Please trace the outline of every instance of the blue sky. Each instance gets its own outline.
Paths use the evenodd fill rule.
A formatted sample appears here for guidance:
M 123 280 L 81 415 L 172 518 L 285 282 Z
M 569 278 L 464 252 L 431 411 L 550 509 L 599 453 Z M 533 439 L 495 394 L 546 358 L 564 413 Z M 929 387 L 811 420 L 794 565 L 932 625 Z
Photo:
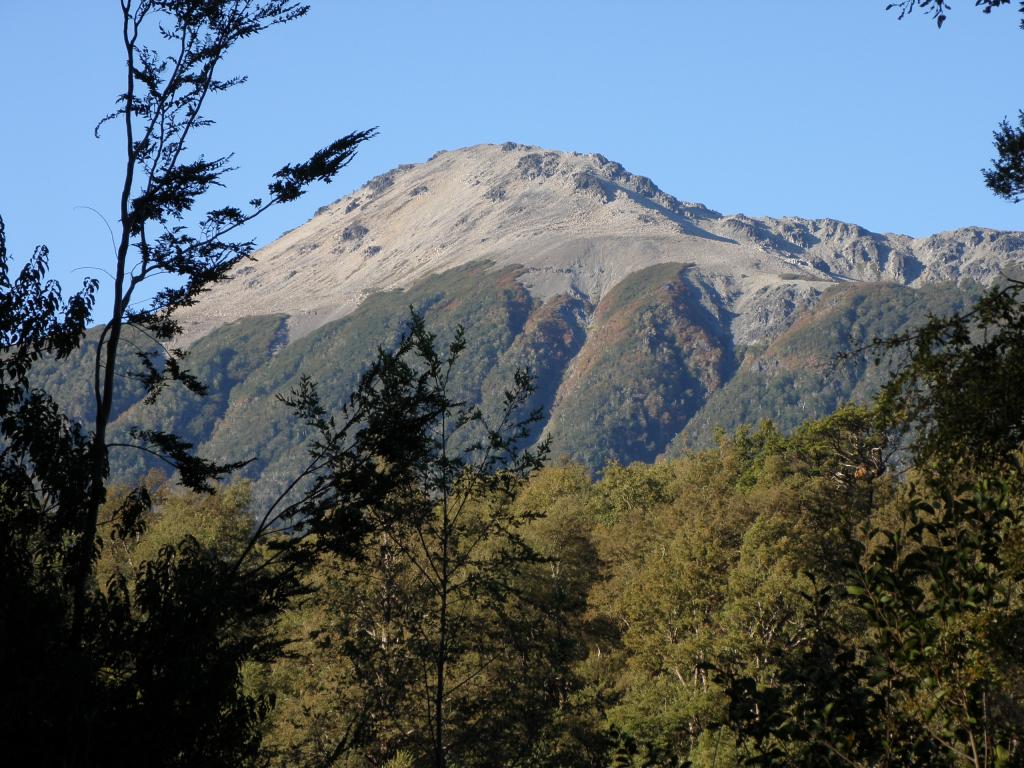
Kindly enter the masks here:
M 991 133 L 998 121 L 1024 105 L 1017 55 L 1024 38 L 1012 6 L 985 17 L 967 0 L 957 0 L 942 31 L 923 13 L 899 22 L 883 0 L 757 0 L 603 0 L 500 3 L 313 0 L 310 16 L 244 43 L 223 73 L 247 73 L 250 82 L 213 102 L 208 113 L 219 122 L 194 144 L 209 155 L 233 151 L 239 170 L 229 180 L 241 201 L 261 192 L 271 172 L 352 130 L 379 125 L 380 133 L 337 180 L 255 224 L 251 233 L 261 244 L 308 219 L 313 211 L 399 163 L 422 161 L 439 149 L 510 140 L 556 149 L 603 153 L 682 199 L 700 202 L 725 213 L 838 218 L 872 229 L 922 235 L 967 225 L 1023 229 L 1024 209 L 993 198 L 978 173 L 992 156 Z M 122 151 L 114 129 L 97 141 L 91 131 L 122 86 L 117 0 L 0 0 L 0 213 L 6 221 L 10 246 L 22 259 L 36 242 L 49 244 L 55 277 L 77 283 L 83 269 L 108 265 L 111 243 L 104 224 L 88 206 L 115 220 Z

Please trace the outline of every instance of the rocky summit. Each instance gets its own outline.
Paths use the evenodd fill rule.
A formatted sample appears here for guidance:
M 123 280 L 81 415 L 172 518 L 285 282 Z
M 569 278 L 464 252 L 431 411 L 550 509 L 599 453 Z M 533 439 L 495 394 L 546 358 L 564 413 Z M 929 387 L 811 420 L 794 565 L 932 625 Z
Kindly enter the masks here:
M 884 282 L 910 286 L 967 279 L 985 283 L 1024 261 L 1024 235 L 972 227 L 923 238 L 873 233 L 858 226 L 833 220 L 777 219 L 721 214 L 698 203 L 683 202 L 601 155 L 558 152 L 507 142 L 438 153 L 425 163 L 401 166 L 375 178 L 351 195 L 321 209 L 314 218 L 261 250 L 256 261 L 242 264 L 186 318 L 190 337 L 195 339 L 219 325 L 249 316 L 276 313 L 287 314 L 290 339 L 349 314 L 372 293 L 407 287 L 426 276 L 478 261 L 488 261 L 494 269 L 521 267 L 517 280 L 540 302 L 562 293 L 596 304 L 629 274 L 658 264 L 687 263 L 716 293 L 719 301 L 733 316 L 733 333 L 743 342 L 764 340 L 784 328 L 793 312 L 806 307 L 825 289 L 842 282 Z

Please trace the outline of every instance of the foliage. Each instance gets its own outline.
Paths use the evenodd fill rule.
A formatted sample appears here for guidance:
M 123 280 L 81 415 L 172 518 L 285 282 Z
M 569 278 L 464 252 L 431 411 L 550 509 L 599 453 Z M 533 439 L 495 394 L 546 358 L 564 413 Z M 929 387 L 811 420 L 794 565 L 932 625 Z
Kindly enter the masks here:
M 971 312 L 933 319 L 917 332 L 885 341 L 882 348 L 909 347 L 909 360 L 890 380 L 879 403 L 881 423 L 910 438 L 910 450 L 923 485 L 909 484 L 885 504 L 871 497 L 852 547 L 837 558 L 838 571 L 803 593 L 807 605 L 806 640 L 794 653 L 780 653 L 780 675 L 768 684 L 727 664 L 716 667 L 730 698 L 729 716 L 722 721 L 751 741 L 750 765 L 1018 765 L 1024 758 L 1019 737 L 1022 727 L 1021 648 L 1020 542 L 1024 526 L 1022 499 L 1020 404 L 1016 395 L 1021 350 L 1019 284 L 1013 282 L 986 292 Z
M 887 5 L 886 10 L 897 8 L 899 12 L 898 16 L 901 20 L 916 9 L 930 13 L 940 28 L 946 20 L 948 11 L 952 7 L 943 0 L 898 0 Z M 987 14 L 997 7 L 1010 4 L 1011 0 L 975 0 L 975 6 L 981 8 L 983 12 Z M 1020 8 L 1024 13 L 1024 3 Z
M 1004 119 L 994 133 L 994 143 L 998 156 L 992 160 L 992 168 L 983 171 L 986 183 L 995 194 L 1017 204 L 1024 198 L 1024 109 L 1018 112 L 1018 125 L 1011 124 L 1008 119 Z
M 798 594 L 809 586 L 804 568 L 827 569 L 832 554 L 840 548 L 849 528 L 845 503 L 822 504 L 837 492 L 831 477 L 815 477 L 818 468 L 804 461 L 809 445 L 820 446 L 824 441 L 806 434 L 789 441 L 767 424 L 755 433 L 741 432 L 715 450 L 674 463 L 667 499 L 638 508 L 631 516 L 613 522 L 606 534 L 599 530 L 599 548 L 613 575 L 594 592 L 604 612 L 621 627 L 622 661 L 621 693 L 608 714 L 617 728 L 649 752 L 654 765 L 670 765 L 676 759 L 706 760 L 716 748 L 735 749 L 733 733 L 719 730 L 729 704 L 727 693 L 710 671 L 718 664 L 734 664 L 764 684 L 778 675 L 779 649 L 799 645 L 806 611 Z M 854 489 L 841 489 L 848 498 Z
M 47 251 L 39 248 L 13 282 L 0 224 L 0 346 L 0 431 L 4 450 L 0 472 L 0 513 L 6 550 L 0 576 L 4 599 L 0 628 L 13 698 L 4 698 L 4 733 L 9 743 L 27 743 L 34 763 L 67 765 L 122 764 L 144 757 L 152 765 L 243 765 L 254 760 L 268 703 L 242 689 L 241 666 L 272 651 L 265 624 L 296 586 L 292 568 L 262 560 L 264 529 L 240 531 L 231 548 L 183 534 L 148 549 L 140 544 L 151 515 L 152 495 L 144 485 L 108 498 L 110 450 L 131 447 L 154 453 L 177 470 L 179 480 L 193 489 L 212 490 L 211 481 L 239 464 L 208 462 L 195 455 L 189 442 L 159 426 L 133 432 L 133 440 L 116 439 L 108 428 L 124 402 L 121 381 L 127 377 L 151 404 L 172 381 L 200 395 L 207 390 L 183 364 L 184 354 L 170 345 L 179 329 L 173 312 L 194 302 L 203 289 L 252 252 L 253 242 L 235 239 L 237 229 L 270 207 L 297 198 L 313 181 L 330 181 L 372 131 L 349 134 L 301 163 L 283 166 L 268 186 L 267 200 L 251 199 L 247 211 L 227 205 L 195 217 L 193 209 L 207 192 L 224 184 L 230 158 L 209 159 L 190 150 L 195 131 L 211 123 L 203 112 L 211 97 L 245 80 L 216 78 L 217 67 L 237 42 L 306 14 L 306 5 L 275 1 L 126 0 L 121 3 L 126 89 L 104 122 L 122 126 L 126 159 L 112 276 L 113 307 L 108 321 L 94 333 L 88 347 L 91 427 L 67 417 L 52 396 L 35 386 L 29 374 L 44 355 L 59 366 L 80 352 L 97 285 L 91 281 L 64 303 L 57 285 L 45 281 Z M 106 584 L 97 581 L 99 559 L 106 546 L 147 558 L 129 568 L 111 566 Z M 155 292 L 150 286 L 157 275 L 171 280 Z M 123 365 L 133 347 L 134 366 Z
M 1024 392 L 1020 386 L 1024 372 L 1024 304 L 1020 301 L 1024 283 L 1012 280 L 1002 287 L 996 286 L 983 295 L 971 311 L 931 319 L 915 331 L 886 340 L 884 347 L 908 347 L 912 358 L 885 386 L 879 402 L 891 421 L 913 434 L 913 457 L 918 467 L 944 474 L 961 468 L 970 476 L 988 466 L 999 466 L 1024 441 Z
M 517 659 L 525 663 L 537 648 L 531 638 L 542 616 L 532 614 L 524 585 L 519 582 L 524 567 L 539 558 L 521 532 L 538 513 L 512 503 L 520 486 L 540 464 L 546 446 L 535 452 L 518 448 L 540 414 L 519 415 L 533 388 L 524 372 L 517 373 L 497 420 L 490 423 L 479 406 L 453 398 L 454 370 L 466 344 L 458 328 L 443 355 L 436 350 L 436 339 L 414 312 L 408 334 L 393 355 L 383 352 L 369 372 L 385 391 L 408 393 L 373 399 L 388 408 L 377 411 L 367 407 L 367 391 L 361 387 L 352 403 L 362 418 L 339 422 L 325 410 L 312 383 L 303 383 L 286 401 L 315 429 L 312 457 L 322 471 L 307 497 L 334 510 L 359 510 L 361 520 L 322 514 L 311 528 L 319 545 L 343 556 L 323 563 L 316 577 L 330 611 L 320 626 L 332 640 L 326 648 L 317 642 L 306 648 L 342 671 L 328 680 L 348 706 L 337 715 L 346 721 L 341 738 L 322 755 L 317 745 L 296 745 L 299 753 L 333 760 L 354 749 L 372 764 L 383 763 L 403 748 L 438 766 L 506 762 L 501 749 L 522 750 L 522 743 L 485 737 L 497 711 L 517 689 L 501 671 Z M 337 529 L 372 531 L 373 541 L 355 553 L 338 543 Z M 354 453 L 349 449 L 349 428 L 358 425 L 360 437 L 370 430 L 382 438 Z M 489 744 L 486 757 L 478 745 L 483 738 Z M 406 402 L 414 410 L 407 415 L 400 410 Z
M 866 522 L 858 541 L 858 556 L 847 560 L 844 575 L 848 585 L 820 585 L 805 598 L 812 609 L 808 627 L 809 643 L 795 655 L 782 656 L 782 670 L 775 685 L 762 686 L 750 678 L 728 672 L 732 725 L 752 739 L 758 751 L 747 762 L 760 765 L 792 765 L 795 758 L 807 765 L 1017 765 L 1021 759 L 1020 654 L 1018 633 L 1023 605 L 1011 543 L 1021 530 L 1020 473 L 1014 468 L 1011 480 L 993 484 L 984 481 L 957 493 L 946 491 L 932 501 L 910 495 L 900 501 L 896 523 Z

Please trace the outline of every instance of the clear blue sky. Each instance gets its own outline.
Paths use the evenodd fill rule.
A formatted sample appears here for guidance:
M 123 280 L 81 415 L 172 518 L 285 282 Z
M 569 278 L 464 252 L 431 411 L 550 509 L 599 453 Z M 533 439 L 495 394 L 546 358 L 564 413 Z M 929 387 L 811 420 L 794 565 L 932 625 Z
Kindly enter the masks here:
M 1024 230 L 1024 208 L 995 199 L 983 185 L 979 171 L 992 156 L 991 133 L 998 121 L 1024 105 L 1019 55 L 1024 38 L 1012 5 L 985 17 L 967 0 L 953 0 L 954 9 L 941 32 L 923 13 L 899 22 L 883 0 L 655 0 L 515 2 L 437 2 L 313 0 L 309 17 L 246 42 L 223 72 L 249 74 L 249 84 L 213 102 L 208 112 L 219 123 L 195 143 L 209 155 L 232 151 L 240 168 L 229 180 L 241 201 L 261 192 L 271 172 L 352 130 L 379 124 L 380 133 L 337 180 L 264 219 L 250 231 L 261 244 L 308 219 L 313 211 L 399 163 L 423 161 L 438 149 L 511 140 L 557 149 L 603 153 L 682 199 L 701 202 L 724 213 L 837 218 L 880 230 L 920 235 L 967 225 Z M 115 220 L 121 156 L 116 130 L 94 140 L 92 130 L 122 86 L 117 0 L 0 0 L 0 206 L 16 256 L 24 257 L 36 242 L 50 245 L 56 277 L 66 282 L 75 267 L 109 264 L 110 243 L 104 224 L 85 205 Z

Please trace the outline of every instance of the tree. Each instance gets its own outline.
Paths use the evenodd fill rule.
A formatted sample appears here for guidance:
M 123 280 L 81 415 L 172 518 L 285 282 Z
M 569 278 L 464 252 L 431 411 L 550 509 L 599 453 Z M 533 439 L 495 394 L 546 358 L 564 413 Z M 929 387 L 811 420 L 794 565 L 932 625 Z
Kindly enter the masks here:
M 942 476 L 957 473 L 971 479 L 993 467 L 998 469 L 1024 442 L 1024 397 L 1020 385 L 1024 371 L 1024 304 L 1021 300 L 1024 283 L 1014 280 L 988 290 L 970 311 L 945 318 L 933 317 L 917 331 L 880 342 L 880 347 L 907 350 L 910 359 L 886 382 L 878 401 L 885 418 L 899 432 L 912 435 L 911 453 L 919 471 Z
M 1004 481 L 985 481 L 925 497 L 912 488 L 897 503 L 893 520 L 878 514 L 864 525 L 839 583 L 821 582 L 803 596 L 810 610 L 803 631 L 808 639 L 796 651 L 779 655 L 780 675 L 766 686 L 748 675 L 727 674 L 731 725 L 757 747 L 749 765 L 939 766 L 1008 766 L 1021 764 L 1022 695 L 1020 622 L 1024 613 L 1024 595 L 1020 587 L 1019 540 L 1022 522 L 1019 466 L 1008 466 Z
M 632 516 L 613 517 L 607 533 L 599 528 L 596 536 L 609 570 L 607 581 L 595 590 L 595 604 L 621 627 L 622 669 L 616 688 L 622 692 L 608 713 L 635 765 L 678 765 L 684 758 L 694 765 L 735 764 L 750 750 L 749 732 L 726 717 L 735 699 L 727 681 L 736 677 L 757 690 L 774 687 L 784 662 L 805 647 L 809 608 L 800 595 L 812 585 L 808 574 L 831 574 L 833 560 L 848 549 L 849 530 L 858 522 L 874 472 L 856 473 L 862 463 L 874 469 L 876 449 L 882 444 L 863 409 L 847 408 L 837 415 L 803 427 L 788 438 L 766 423 L 754 432 L 744 428 L 731 438 L 722 438 L 718 449 L 686 458 L 667 469 L 674 478 L 657 501 L 650 497 Z
M 211 188 L 224 186 L 231 156 L 210 159 L 191 150 L 197 131 L 211 123 L 205 110 L 214 96 L 244 82 L 245 77 L 218 78 L 218 67 L 238 42 L 306 14 L 306 4 L 274 0 L 121 0 L 126 85 L 114 111 L 99 124 L 121 126 L 125 157 L 112 276 L 113 306 L 101 331 L 93 378 L 95 408 L 91 429 L 68 419 L 49 395 L 31 387 L 31 366 L 42 354 L 63 358 L 80 344 L 92 311 L 97 284 L 91 280 L 65 303 L 56 284 L 45 281 L 47 252 L 41 248 L 12 282 L 0 223 L 0 346 L 0 432 L 4 448 L 0 477 L 0 512 L 5 550 L 0 635 L 15 697 L 5 700 L 3 727 L 37 749 L 37 763 L 73 765 L 122 763 L 142 749 L 151 765 L 240 765 L 253 757 L 266 704 L 239 683 L 242 662 L 264 651 L 261 629 L 294 585 L 294 563 L 264 553 L 262 544 L 296 507 L 272 510 L 234 558 L 189 536 L 160 550 L 132 574 L 115 574 L 105 586 L 96 582 L 96 561 L 105 540 L 128 541 L 144 527 L 152 499 L 143 486 L 108 504 L 108 458 L 111 450 L 140 449 L 164 459 L 188 488 L 211 491 L 211 481 L 239 465 L 202 460 L 177 436 L 157 430 L 135 434 L 129 443 L 113 443 L 108 429 L 116 393 L 126 377 L 142 384 L 150 401 L 175 382 L 201 394 L 203 387 L 184 367 L 184 353 L 172 345 L 179 328 L 174 312 L 195 302 L 204 289 L 253 252 L 254 243 L 238 236 L 242 226 L 271 207 L 297 199 L 314 181 L 330 182 L 373 130 L 354 132 L 274 174 L 265 194 L 241 206 L 222 205 L 199 215 L 194 211 Z M 153 343 L 130 353 L 129 329 Z M 287 539 L 280 551 L 298 552 L 297 539 Z M 163 288 L 148 288 L 159 275 Z
M 986 183 L 995 194 L 1017 204 L 1024 198 L 1024 109 L 1018 112 L 1018 124 L 1014 127 L 1007 118 L 1001 122 L 998 129 L 994 132 L 994 142 L 997 152 L 997 157 L 993 159 L 993 169 L 983 171 Z
M 68 424 L 45 393 L 34 391 L 28 377 L 33 364 L 44 354 L 62 358 L 73 352 L 84 332 L 94 298 L 95 281 L 87 281 L 82 290 L 63 302 L 59 286 L 46 280 L 47 250 L 39 247 L 12 281 L 2 221 L 0 221 L 0 402 L 0 423 L 4 447 L 0 467 L 0 660 L 9 674 L 2 705 L 0 725 L 6 736 L 36 732 L 38 715 L 46 711 L 46 698 L 74 692 L 80 666 L 69 656 L 65 640 L 68 578 L 66 563 L 76 541 L 67 535 L 73 532 L 89 442 L 80 426 Z M 43 740 L 27 744 L 38 763 L 59 763 L 59 752 Z M 51 713 L 49 739 L 57 737 L 67 725 L 67 715 Z
M 318 578 L 335 610 L 323 632 L 335 638 L 330 646 L 340 648 L 346 672 L 335 682 L 340 699 L 352 706 L 324 759 L 329 764 L 354 745 L 361 746 L 379 765 L 403 748 L 414 749 L 436 766 L 503 763 L 509 743 L 492 721 L 500 701 L 518 687 L 512 676 L 492 676 L 492 668 L 505 669 L 511 655 L 529 667 L 532 652 L 543 658 L 530 630 L 537 619 L 524 605 L 523 568 L 539 559 L 522 530 L 539 512 L 513 504 L 520 487 L 540 465 L 547 450 L 545 442 L 533 450 L 521 449 L 540 413 L 521 414 L 534 389 L 526 371 L 517 372 L 495 421 L 489 421 L 478 406 L 453 399 L 454 372 L 466 342 L 460 328 L 442 353 L 420 317 L 413 313 L 408 332 L 394 353 L 380 352 L 387 371 L 378 378 L 384 391 L 393 387 L 415 394 L 406 401 L 415 406 L 420 430 L 376 428 L 389 441 L 354 454 L 350 449 L 351 429 L 375 428 L 375 418 L 392 425 L 396 415 L 395 398 L 386 399 L 389 409 L 353 422 L 348 408 L 337 418 L 325 409 L 312 382 L 306 381 L 286 400 L 318 435 L 312 447 L 313 462 L 324 468 L 312 495 L 332 509 L 360 509 L 371 539 L 355 561 L 331 559 Z M 366 472 L 388 478 L 380 493 L 367 492 Z M 315 522 L 311 529 L 322 540 L 335 541 L 331 528 Z M 362 388 L 350 407 L 364 407 L 366 393 Z M 400 457 L 389 447 L 392 441 L 404 449 Z
M 792 652 L 780 653 L 780 673 L 770 686 L 732 667 L 722 677 L 731 702 L 729 724 L 756 747 L 751 764 L 865 766 L 930 765 L 1011 766 L 1024 760 L 1019 734 L 1024 726 L 1020 629 L 1024 606 L 1020 583 L 1023 522 L 1020 450 L 1024 444 L 1020 382 L 1024 345 L 1019 281 L 990 288 L 970 312 L 931 320 L 915 332 L 876 343 L 876 349 L 904 349 L 908 356 L 880 393 L 875 420 L 884 447 L 887 433 L 903 436 L 916 484 L 904 485 L 886 502 L 873 493 L 860 499 L 863 521 L 849 545 L 838 549 L 834 568 L 810 572 L 817 580 L 802 596 L 808 607 L 804 642 Z M 806 436 L 821 431 L 811 426 L 801 430 Z M 874 441 L 855 441 L 869 449 Z M 875 450 L 857 452 L 870 459 Z
M 195 131 L 212 123 L 204 112 L 208 98 L 245 82 L 244 76 L 218 80 L 217 68 L 234 45 L 275 25 L 291 22 L 307 13 L 309 6 L 284 0 L 217 0 L 122 0 L 122 39 L 126 60 L 126 89 L 118 98 L 118 108 L 103 119 L 97 129 L 114 120 L 124 126 L 125 164 L 119 207 L 120 223 L 113 269 L 113 308 L 101 334 L 94 372 L 95 417 L 90 450 L 90 471 L 78 527 L 79 545 L 75 555 L 73 637 L 80 637 L 93 558 L 98 512 L 105 499 L 109 449 L 107 433 L 119 372 L 118 361 L 125 327 L 135 328 L 158 345 L 158 352 L 136 351 L 138 370 L 126 374 L 142 382 L 151 400 L 172 380 L 202 394 L 203 386 L 182 367 L 183 351 L 168 346 L 180 330 L 174 312 L 193 303 L 210 283 L 223 279 L 233 266 L 253 253 L 254 241 L 232 239 L 241 227 L 271 207 L 298 198 L 313 181 L 329 182 L 373 131 L 360 131 L 339 139 L 299 164 L 282 166 L 268 186 L 266 199 L 254 196 L 245 207 L 224 206 L 207 211 L 194 225 L 189 219 L 194 207 L 211 188 L 223 186 L 231 156 L 209 159 L 188 152 Z M 239 466 L 202 461 L 190 452 L 191 446 L 164 432 L 138 433 L 136 447 L 153 452 L 167 460 L 190 488 L 203 488 L 209 479 Z M 146 309 L 136 309 L 137 292 L 156 275 L 168 275 L 180 281 L 158 291 Z
M 40 285 L 42 251 L 16 281 L 2 306 L 6 339 L 17 339 L 3 359 L 2 394 L 14 404 L 1 423 L 8 443 L 0 467 L 0 522 L 4 531 L 0 580 L 0 640 L 8 677 L 2 725 L 11 743 L 29 742 L 39 764 L 124 764 L 141 754 L 152 765 L 247 765 L 255 761 L 271 697 L 245 684 L 244 666 L 277 658 L 283 640 L 269 629 L 304 586 L 300 578 L 318 551 L 350 559 L 361 552 L 366 535 L 400 529 L 404 516 L 423 510 L 420 489 L 436 439 L 432 429 L 445 404 L 406 360 L 415 348 L 408 340 L 393 351 L 381 350 L 352 395 L 342 425 L 320 410 L 303 413 L 330 426 L 327 442 L 315 446 L 309 465 L 293 484 L 312 483 L 292 502 L 286 493 L 254 524 L 238 517 L 244 499 L 228 492 L 207 503 L 192 500 L 175 516 L 177 501 L 148 483 L 111 493 L 103 508 L 97 575 L 107 579 L 90 587 L 82 634 L 75 645 L 69 632 L 73 604 L 74 544 L 61 504 L 74 508 L 76 484 L 88 471 L 89 441 L 81 427 L 64 419 L 46 393 L 31 391 L 26 380 L 32 359 L 44 353 L 65 354 L 81 336 L 84 297 L 72 297 L 62 322 L 47 314 L 61 305 L 55 286 Z M 492 489 L 515 485 L 513 474 L 480 479 Z M 213 530 L 194 516 L 205 508 L 217 517 Z

